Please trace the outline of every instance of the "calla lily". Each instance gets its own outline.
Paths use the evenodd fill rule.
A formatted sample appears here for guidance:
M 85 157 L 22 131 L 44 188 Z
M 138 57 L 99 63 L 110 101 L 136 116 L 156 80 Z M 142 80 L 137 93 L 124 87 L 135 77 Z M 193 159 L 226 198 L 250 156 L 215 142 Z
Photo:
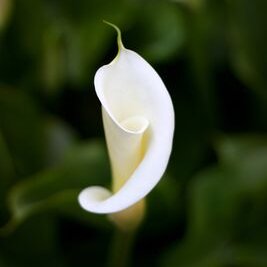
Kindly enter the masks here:
M 141 200 L 155 187 L 165 172 L 172 148 L 173 135 L 174 131 L 174 112 L 172 102 L 167 90 L 161 79 L 154 69 L 139 55 L 135 52 L 125 48 L 122 43 L 120 31 L 115 25 L 111 24 L 118 32 L 118 41 L 119 51 L 117 56 L 110 64 L 102 66 L 96 73 L 94 82 L 96 93 L 102 105 L 102 113 L 105 133 L 111 165 L 113 181 L 112 190 L 97 186 L 88 187 L 81 192 L 79 196 L 79 203 L 86 210 L 90 212 L 106 214 L 119 212 L 126 209 L 130 210 L 139 205 Z

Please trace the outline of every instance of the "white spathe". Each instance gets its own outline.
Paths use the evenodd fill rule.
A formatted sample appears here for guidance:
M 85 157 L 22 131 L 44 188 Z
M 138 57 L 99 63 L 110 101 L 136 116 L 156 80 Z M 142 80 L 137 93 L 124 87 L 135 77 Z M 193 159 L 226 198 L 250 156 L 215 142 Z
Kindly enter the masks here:
M 105 134 L 111 163 L 113 181 L 112 192 L 102 187 L 96 186 L 89 187 L 83 190 L 79 196 L 79 202 L 82 207 L 89 212 L 109 214 L 121 211 L 135 204 L 145 197 L 158 183 L 166 169 L 172 148 L 173 135 L 174 131 L 174 112 L 171 99 L 165 86 L 158 74 L 143 58 L 133 51 L 124 48 L 121 42 L 119 34 L 118 38 L 119 48 L 119 52 L 115 59 L 109 64 L 101 67 L 96 73 L 94 82 L 97 95 L 102 105 L 102 111 Z

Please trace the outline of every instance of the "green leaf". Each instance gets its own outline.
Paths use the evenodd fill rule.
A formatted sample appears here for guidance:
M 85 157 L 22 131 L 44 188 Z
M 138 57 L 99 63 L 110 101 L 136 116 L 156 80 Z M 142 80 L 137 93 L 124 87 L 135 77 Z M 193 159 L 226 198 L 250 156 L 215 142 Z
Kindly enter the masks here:
M 105 185 L 110 175 L 106 151 L 103 145 L 96 140 L 91 142 L 82 144 L 69 151 L 61 165 L 52 169 L 44 171 L 25 180 L 18 184 L 10 191 L 8 200 L 11 213 L 11 220 L 1 232 L 7 232 L 11 230 L 23 221 L 34 214 L 47 211 L 68 215 L 85 222 L 91 222 L 98 226 L 107 226 L 106 222 L 102 220 L 103 216 L 91 214 L 83 210 L 79 207 L 77 198 L 80 191 L 87 186 L 96 185 Z

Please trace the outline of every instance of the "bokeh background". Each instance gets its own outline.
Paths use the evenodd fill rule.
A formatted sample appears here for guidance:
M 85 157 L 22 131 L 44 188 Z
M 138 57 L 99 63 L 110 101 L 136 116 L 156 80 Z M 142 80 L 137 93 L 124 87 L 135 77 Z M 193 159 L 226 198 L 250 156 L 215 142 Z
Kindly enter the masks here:
M 131 266 L 188 267 L 267 267 L 267 34 L 267 0 L 176 0 L 170 1 L 142 0 L 0 0 L 0 236 L 0 267 L 48 267 L 107 266 L 114 228 L 105 216 L 90 214 L 82 210 L 77 203 L 77 195 L 82 188 L 95 184 L 109 186 L 111 178 L 102 125 L 100 104 L 94 91 L 93 80 L 96 70 L 101 66 L 110 62 L 116 54 L 116 32 L 102 22 L 103 18 L 121 27 L 123 41 L 126 47 L 137 52 L 153 65 L 164 81 L 172 97 L 176 114 L 176 127 L 173 151 L 167 171 L 160 183 L 147 198 L 147 212 L 145 220 L 137 233 L 132 253 Z

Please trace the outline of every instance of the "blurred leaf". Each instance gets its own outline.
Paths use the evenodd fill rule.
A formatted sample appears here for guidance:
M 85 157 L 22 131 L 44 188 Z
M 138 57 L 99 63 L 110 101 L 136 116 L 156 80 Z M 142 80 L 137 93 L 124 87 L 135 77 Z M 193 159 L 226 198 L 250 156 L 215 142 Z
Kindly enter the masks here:
M 264 194 L 267 190 L 267 139 L 265 136 L 253 135 L 238 135 L 236 136 L 230 136 L 219 139 L 217 146 L 218 155 L 221 162 L 233 172 L 233 178 L 240 183 L 240 186 L 244 192 L 249 193 L 255 196 L 260 194 Z
M 45 30 L 43 38 L 43 54 L 42 59 L 43 57 L 42 71 L 41 75 L 42 75 L 41 81 L 42 80 L 48 92 L 51 93 L 55 91 L 63 85 L 65 81 L 66 77 L 66 49 L 64 41 L 64 34 L 63 30 L 60 30 L 59 25 L 55 25 L 53 24 Z
M 10 183 L 13 179 L 15 174 L 15 170 L 13 165 L 13 161 L 1 132 L 0 133 L 0 178 L 1 176 L 0 183 L 0 197 L 3 196 L 6 189 Z M 0 201 L 1 204 L 3 202 L 1 201 Z
M 189 238 L 203 239 L 208 244 L 230 238 L 233 228 L 233 224 L 236 218 L 235 215 L 241 202 L 240 190 L 242 190 L 242 184 L 237 183 L 231 173 L 217 167 L 214 167 L 201 172 L 193 179 L 190 185 L 189 198 L 189 221 L 188 232 Z
M 32 60 L 36 56 L 40 55 L 42 41 L 41 37 L 48 23 L 48 18 L 46 14 L 46 8 L 45 1 L 39 0 L 30 0 L 26 1 L 16 0 L 16 6 L 14 14 L 16 20 L 15 23 L 16 30 L 19 35 L 20 45 L 22 45 L 23 51 L 25 53 L 29 56 L 33 57 Z
M 63 253 L 61 251 L 58 238 L 56 221 L 50 216 L 45 215 L 33 217 L 25 223 L 13 234 L 7 237 L 0 239 L 0 248 L 2 256 L 6 265 L 3 266 L 16 267 L 31 267 L 38 266 L 43 267 L 47 266 L 56 267 L 61 267 L 66 266 Z
M 31 98 L 22 92 L 10 89 L 0 89 L 0 127 L 2 135 L 14 164 L 16 172 L 19 176 L 29 175 L 38 170 L 43 166 L 44 152 L 44 134 L 41 114 L 37 107 Z
M 63 158 L 64 158 L 65 154 L 70 148 L 71 147 L 75 145 L 77 140 L 77 135 L 71 127 L 66 123 L 62 121 L 58 118 L 50 116 L 51 117 L 48 117 L 45 123 L 46 140 L 46 157 L 47 165 L 50 166 L 55 166 L 60 163 L 61 163 Z
M 1 225 L 5 219 L 6 221 L 7 214 L 5 214 L 6 198 L 7 191 L 14 182 L 15 175 L 15 171 L 13 163 L 13 160 L 8 150 L 7 146 L 3 137 L 0 130 L 0 211 L 1 209 L 0 218 L 0 223 Z
M 251 134 L 235 134 L 237 135 L 224 136 L 218 137 L 215 143 L 215 148 L 218 154 L 221 163 L 226 164 L 233 164 L 238 161 L 247 157 L 252 153 L 254 153 L 258 150 L 263 150 L 267 149 L 267 137 L 263 135 Z
M 265 136 L 247 135 L 236 135 L 234 136 L 225 136 L 220 138 L 216 146 L 219 156 L 219 165 L 208 168 L 198 173 L 190 182 L 188 198 L 189 204 L 187 207 L 188 217 L 188 229 L 185 238 L 176 246 L 163 257 L 162 266 L 228 266 L 232 264 L 235 266 L 265 266 L 266 260 L 262 251 L 266 251 L 267 246 L 266 241 L 267 232 L 265 211 L 267 200 L 266 196 L 267 188 L 267 144 Z M 247 243 L 252 244 L 256 244 L 248 248 Z
M 183 205 L 183 201 L 181 192 L 182 188 L 180 183 L 169 173 L 165 173 L 160 182 L 147 197 L 147 201 L 145 219 L 138 232 L 138 236 L 136 248 L 138 257 L 135 258 L 134 262 L 134 266 L 158 266 L 158 260 L 162 252 L 166 250 L 169 245 L 183 234 L 184 228 Z
M 97 16 L 93 16 L 90 20 L 86 20 L 77 28 L 72 26 L 69 30 L 69 35 L 67 40 L 68 44 L 66 51 L 67 62 L 66 69 L 66 78 L 68 78 L 72 84 L 76 85 L 83 84 L 88 84 L 88 79 L 93 81 L 93 76 L 95 72 L 98 68 L 97 63 L 100 59 L 107 48 L 108 44 L 109 35 L 104 25 L 102 25 L 101 14 Z
M 104 54 L 108 49 L 109 42 L 112 32 L 102 22 L 103 19 L 107 19 L 119 25 L 126 24 L 131 16 L 131 11 L 135 5 L 131 4 L 126 1 L 115 0 L 112 4 L 105 1 L 95 1 L 84 1 L 74 6 L 72 2 L 58 2 L 57 4 L 51 3 L 48 4 L 50 12 L 48 16 L 50 19 L 50 26 L 46 28 L 43 34 L 43 64 L 42 73 L 46 88 L 48 92 L 56 93 L 64 84 L 69 83 L 74 86 L 88 84 L 88 80 L 93 80 L 93 73 L 98 69 L 97 64 Z
M 165 225 L 169 225 L 169 231 L 171 227 L 175 228 L 177 223 L 176 217 L 180 217 L 181 203 L 181 191 L 180 193 L 181 188 L 180 184 L 169 174 L 165 174 L 162 178 L 160 182 L 148 196 L 147 199 L 147 210 L 146 221 L 144 225 L 147 233 L 154 236 L 157 234 L 164 234 L 160 232 Z
M 93 80 L 93 76 L 95 72 L 99 67 L 97 64 L 103 58 L 103 54 L 109 50 L 110 42 L 114 40 L 115 33 L 106 26 L 102 21 L 104 19 L 116 24 L 122 29 L 127 28 L 127 26 L 132 19 L 137 3 L 135 2 L 120 0 L 116 0 L 111 2 L 103 0 L 95 0 L 91 1 L 84 1 L 83 5 L 80 6 L 80 10 L 76 14 L 79 19 L 78 24 L 74 23 L 70 29 L 68 40 L 69 45 L 67 53 L 68 65 L 67 64 L 68 71 L 68 75 L 73 83 L 76 84 L 80 82 L 88 84 L 88 76 Z M 83 17 L 79 14 L 85 12 Z M 112 46 L 116 45 L 115 41 Z M 74 13 L 72 8 L 71 13 Z M 109 62 L 105 62 L 106 65 Z M 90 11 L 88 15 L 88 10 Z
M 253 89 L 258 91 L 261 96 L 265 96 L 265 101 L 267 98 L 266 88 L 267 84 L 267 57 L 266 53 L 267 41 L 266 37 L 267 35 L 267 20 L 266 18 L 267 2 L 263 0 L 257 0 L 253 1 L 245 0 L 232 0 L 228 1 L 227 0 L 230 17 L 230 25 L 232 32 L 230 42 L 232 50 L 231 59 L 233 60 L 234 66 L 241 79 Z
M 127 33 L 126 36 L 127 43 L 133 43 L 131 48 L 133 51 L 135 46 L 137 51 L 138 50 L 140 54 L 150 62 L 159 62 L 166 61 L 178 54 L 183 46 L 185 41 L 185 28 L 183 15 L 180 9 L 177 8 L 174 4 L 163 1 L 155 1 L 140 4 L 137 15 L 136 23 L 130 32 L 129 39 Z
M 206 125 L 210 130 L 217 126 L 220 119 L 218 106 L 219 106 L 217 95 L 218 91 L 216 84 L 216 73 L 224 61 L 226 56 L 225 35 L 225 6 L 224 1 L 208 1 L 194 1 L 200 5 L 198 7 L 185 9 L 185 13 L 186 27 L 188 34 L 187 42 L 186 46 L 188 55 L 188 61 L 191 73 L 190 74 L 190 81 L 194 87 L 194 91 L 196 103 L 199 105 L 199 113 L 202 114 L 201 123 Z M 194 6 L 193 1 L 185 1 L 190 3 Z
M 109 176 L 108 160 L 104 146 L 100 143 L 96 142 L 84 143 L 70 151 L 60 166 L 56 168 L 42 172 L 18 184 L 10 191 L 9 198 L 9 204 L 12 217 L 11 220 L 2 231 L 8 231 L 10 230 L 33 214 L 46 211 L 60 212 L 76 218 L 82 221 L 94 223 L 98 226 L 106 226 L 105 221 L 102 220 L 103 217 L 86 212 L 79 207 L 77 198 L 80 191 L 84 188 L 95 184 L 102 185 L 106 183 Z
M 207 243 L 195 239 L 195 241 L 182 243 L 173 247 L 164 255 L 161 261 L 160 267 L 174 267 L 178 266 L 183 267 L 220 267 L 229 266 L 223 263 L 229 258 L 226 252 L 223 244 L 219 244 L 207 245 Z
M 176 246 L 172 248 L 169 252 L 165 254 L 161 262 L 163 263 L 159 266 L 166 267 L 174 267 L 178 266 L 185 267 L 225 267 L 232 266 L 243 267 L 245 266 L 262 267 L 266 266 L 267 262 L 266 251 L 266 246 L 262 246 L 258 244 L 236 244 L 226 243 L 216 244 L 211 246 L 207 246 L 207 244 L 195 240 L 195 241 L 183 243 Z
M 261 246 L 260 244 L 256 244 L 250 243 L 251 244 L 247 244 L 237 245 L 233 246 L 231 253 L 232 254 L 237 266 L 248 266 L 259 267 L 263 267 L 267 266 L 267 258 L 266 251 L 267 247 L 265 246 Z
M 0 254 L 0 266 L 4 267 L 8 267 L 7 266 L 4 262 L 4 261 L 1 256 Z
M 204 237 L 208 243 L 210 237 L 212 239 L 230 238 L 235 229 L 235 222 L 237 222 L 241 207 L 245 201 L 251 200 L 255 205 L 259 205 L 263 200 L 263 198 L 267 191 L 267 143 L 264 137 L 260 138 L 245 136 L 236 136 L 232 138 L 228 136 L 220 139 L 217 149 L 221 163 L 219 166 L 202 171 L 194 178 L 190 184 L 189 199 L 189 236 L 196 237 Z
M 170 159 L 169 170 L 173 172 L 173 175 L 183 183 L 187 183 L 192 176 L 195 172 L 197 170 L 202 167 L 204 163 L 209 156 L 210 152 L 210 146 L 211 132 L 207 130 L 206 126 L 202 119 L 202 115 L 196 107 L 193 100 L 188 101 L 188 99 L 180 97 L 177 95 L 175 104 L 176 128 L 177 129 L 174 134 L 174 151 Z
M 187 5 L 191 8 L 193 9 L 197 9 L 196 10 L 201 8 L 205 2 L 207 0 L 170 0 L 171 2 L 175 2 Z
M 231 168 L 214 167 L 200 172 L 190 183 L 190 189 L 188 198 L 189 204 L 187 208 L 188 216 L 188 228 L 186 236 L 176 245 L 164 255 L 161 266 L 205 267 L 222 266 L 265 266 L 266 262 L 265 252 L 267 247 L 266 240 L 267 232 L 265 211 L 267 200 L 266 196 L 267 188 L 263 189 L 252 197 L 250 188 L 251 186 L 246 184 L 246 171 L 242 168 L 249 163 L 244 161 L 243 165 L 235 170 Z M 256 167 L 254 177 L 257 181 L 258 172 Z M 246 242 L 250 244 L 255 244 L 247 247 Z M 235 241 L 239 242 L 238 246 L 235 245 Z
M 3 30 L 9 18 L 11 11 L 13 3 L 13 0 L 1 0 L 0 3 L 0 33 Z
M 1 54 L 0 71 L 1 80 L 8 84 L 15 86 L 21 86 L 23 84 L 25 89 L 32 91 L 37 88 L 42 88 L 41 84 L 36 84 L 38 76 L 40 71 L 39 62 L 41 62 L 42 35 L 44 30 L 47 26 L 48 20 L 45 14 L 45 1 L 39 0 L 31 0 L 25 1 L 18 0 L 14 1 L 13 18 L 7 31 L 3 39 L 3 42 L 0 50 Z

